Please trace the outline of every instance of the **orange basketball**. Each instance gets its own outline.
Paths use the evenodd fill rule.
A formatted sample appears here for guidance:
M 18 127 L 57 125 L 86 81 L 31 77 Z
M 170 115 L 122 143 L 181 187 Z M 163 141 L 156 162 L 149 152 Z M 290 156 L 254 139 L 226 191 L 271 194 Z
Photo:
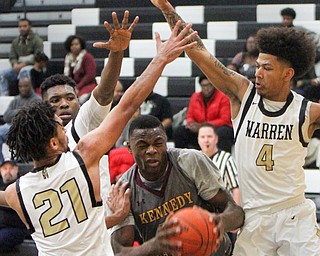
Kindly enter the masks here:
M 174 215 L 170 215 L 169 218 L 173 217 L 178 218 L 179 222 L 182 227 L 182 232 L 178 235 L 169 239 L 175 241 L 182 241 L 182 255 L 187 256 L 204 256 L 209 255 L 216 250 L 216 242 L 218 238 L 217 234 L 213 232 L 215 226 L 215 222 L 209 222 L 209 213 L 201 208 L 197 207 L 188 207 L 177 211 Z

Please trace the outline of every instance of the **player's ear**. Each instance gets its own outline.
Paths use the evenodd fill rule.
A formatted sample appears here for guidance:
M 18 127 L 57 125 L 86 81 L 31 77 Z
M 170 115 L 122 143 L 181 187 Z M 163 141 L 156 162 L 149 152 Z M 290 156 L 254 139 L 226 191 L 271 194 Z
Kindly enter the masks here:
M 58 145 L 57 138 L 56 137 L 52 137 L 49 142 L 49 147 L 55 150 L 57 149 Z
M 127 146 L 129 153 L 133 154 L 132 153 L 131 147 L 129 141 L 128 142 L 127 140 L 126 145 Z
M 294 69 L 290 67 L 291 68 L 287 68 L 285 75 L 285 80 L 287 81 L 291 81 L 291 80 L 293 77 L 295 73 Z

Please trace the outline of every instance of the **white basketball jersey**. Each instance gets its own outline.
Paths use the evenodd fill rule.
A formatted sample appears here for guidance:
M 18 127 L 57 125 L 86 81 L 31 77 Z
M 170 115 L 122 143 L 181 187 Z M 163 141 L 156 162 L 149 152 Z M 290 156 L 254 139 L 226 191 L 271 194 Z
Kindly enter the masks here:
M 58 256 L 65 255 L 107 255 L 106 247 L 107 233 L 102 202 L 95 202 L 93 187 L 86 169 L 81 157 L 76 152 L 67 152 L 62 155 L 53 166 L 47 166 L 35 169 L 31 172 L 20 178 L 17 183 L 17 191 L 22 208 L 27 221 L 30 227 L 31 234 L 37 246 L 40 255 L 54 255 Z
M 85 102 L 81 107 L 76 118 L 68 123 L 65 128 L 66 130 L 66 134 L 69 140 L 68 143 L 69 148 L 72 152 L 76 146 L 80 138 L 99 126 L 105 118 L 109 112 L 111 107 L 111 103 L 106 106 L 101 106 L 96 100 L 92 94 L 88 101 Z M 100 172 L 100 192 L 103 202 L 105 202 L 110 189 L 110 177 L 108 165 L 108 155 L 104 155 L 100 160 L 99 166 Z M 114 256 L 112 249 L 110 240 L 110 236 L 108 236 L 108 242 L 106 243 L 108 247 L 108 256 Z M 105 217 L 106 216 L 111 214 L 109 209 L 105 203 L 104 204 Z
M 87 101 L 81 106 L 79 111 L 75 119 L 71 121 L 65 126 L 66 132 L 68 139 L 68 144 L 70 151 L 74 150 L 80 138 L 99 126 L 105 118 L 109 112 L 111 107 L 111 103 L 106 106 L 101 106 L 91 94 L 91 96 L 88 101 Z M 108 156 L 104 155 L 100 161 L 100 186 L 101 196 L 104 200 L 106 198 L 109 192 L 110 186 L 110 178 L 108 164 Z
M 266 211 L 272 208 L 276 204 L 304 197 L 305 184 L 304 179 L 304 171 L 303 167 L 307 149 L 306 149 L 308 137 L 307 132 L 309 121 L 309 113 L 310 103 L 301 96 L 293 92 L 291 92 L 284 106 L 279 110 L 275 112 L 271 112 L 266 109 L 264 105 L 264 100 L 256 92 L 252 83 L 245 94 L 238 116 L 233 121 L 236 143 L 235 142 L 236 162 L 238 168 L 242 207 L 246 210 L 262 207 L 261 211 Z

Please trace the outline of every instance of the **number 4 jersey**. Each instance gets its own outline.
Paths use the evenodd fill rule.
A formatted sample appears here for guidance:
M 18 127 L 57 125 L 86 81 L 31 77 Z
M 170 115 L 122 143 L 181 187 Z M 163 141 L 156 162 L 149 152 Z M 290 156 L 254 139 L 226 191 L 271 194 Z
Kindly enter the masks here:
M 306 154 L 306 149 L 308 138 L 307 132 L 309 124 L 309 113 L 310 103 L 301 96 L 291 91 L 286 102 L 274 102 L 266 100 L 257 94 L 253 84 L 250 84 L 244 96 L 243 101 L 238 115 L 233 121 L 236 142 L 235 147 L 237 168 L 239 173 L 239 180 L 242 205 L 245 210 L 256 209 L 262 212 L 268 211 L 276 205 L 296 203 L 304 200 L 304 192 L 305 186 L 303 165 Z
M 103 207 L 101 202 L 96 202 L 94 195 L 93 187 L 86 169 L 81 157 L 76 152 L 68 152 L 62 154 L 54 165 L 36 168 L 31 172 L 20 178 L 17 183 L 17 191 L 24 215 L 30 227 L 31 234 L 37 246 L 40 255 L 106 255 L 106 238 L 107 232 L 105 224 Z

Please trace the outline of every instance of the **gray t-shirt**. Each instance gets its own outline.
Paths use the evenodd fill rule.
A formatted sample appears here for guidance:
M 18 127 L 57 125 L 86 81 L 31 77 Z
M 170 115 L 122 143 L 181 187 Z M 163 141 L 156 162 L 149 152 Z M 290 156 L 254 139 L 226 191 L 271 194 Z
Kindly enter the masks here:
M 220 172 L 210 159 L 201 152 L 193 149 L 177 149 L 173 148 L 167 150 L 169 163 L 166 173 L 161 177 L 160 186 L 159 181 L 149 182 L 145 182 L 139 173 L 137 165 L 133 166 L 123 175 L 121 179 L 129 182 L 131 190 L 131 212 L 126 220 L 112 229 L 113 232 L 122 227 L 128 225 L 136 225 L 144 242 L 155 236 L 157 228 L 166 218 L 171 211 L 176 211 L 182 208 L 197 205 L 207 208 L 208 204 L 206 201 L 214 197 L 220 188 L 225 188 L 220 175 Z

